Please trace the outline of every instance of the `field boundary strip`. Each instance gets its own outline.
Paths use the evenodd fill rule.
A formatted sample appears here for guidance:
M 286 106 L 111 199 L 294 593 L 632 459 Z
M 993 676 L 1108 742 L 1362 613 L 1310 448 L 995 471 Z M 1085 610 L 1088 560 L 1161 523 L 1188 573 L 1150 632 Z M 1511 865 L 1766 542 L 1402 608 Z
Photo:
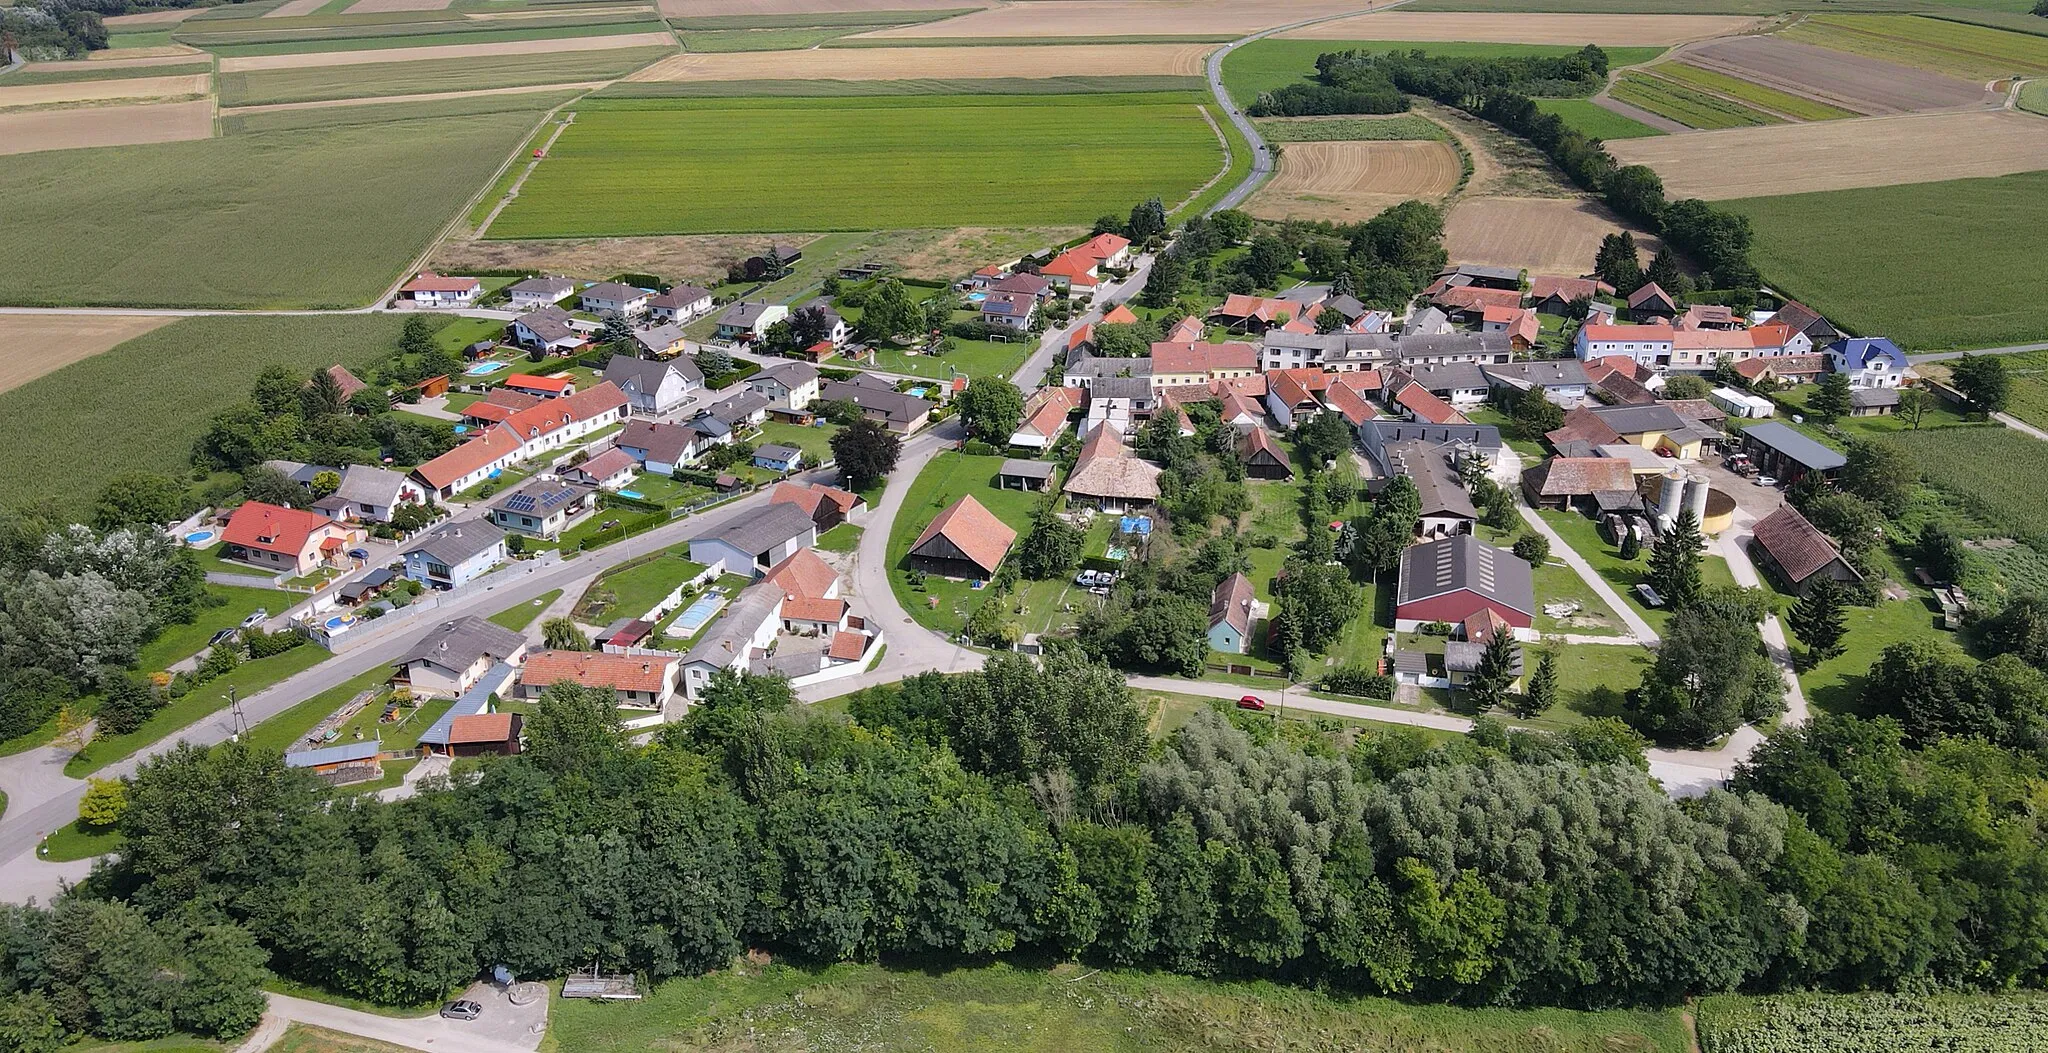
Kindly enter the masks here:
M 566 54 L 583 52 L 618 51 L 644 47 L 675 47 L 674 36 L 666 31 L 624 35 L 404 48 L 338 52 L 319 52 L 227 58 L 220 59 L 220 73 L 243 73 L 309 69 L 333 66 L 378 65 L 453 59 Z

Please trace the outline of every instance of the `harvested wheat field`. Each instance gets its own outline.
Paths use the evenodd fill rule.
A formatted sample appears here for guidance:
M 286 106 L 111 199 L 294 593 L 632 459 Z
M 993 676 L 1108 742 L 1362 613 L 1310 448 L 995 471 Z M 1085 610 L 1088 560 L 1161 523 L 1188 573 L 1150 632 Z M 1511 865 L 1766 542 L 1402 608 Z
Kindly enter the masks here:
M 0 346 L 9 350 L 0 360 L 0 392 L 8 391 L 64 366 L 101 353 L 174 320 L 171 316 L 107 315 L 0 315 Z
M 939 21 L 860 34 L 859 38 L 1084 37 L 1238 35 L 1265 28 L 1358 9 L 1360 0 L 1304 0 L 1279 6 L 1266 0 L 1035 0 Z
M 1532 44 L 1634 46 L 1663 46 L 1739 32 L 1759 21 L 1751 16 L 1705 15 L 1418 13 L 1397 10 L 1365 14 L 1282 32 L 1277 37 L 1302 39 L 1528 43 Z
M 564 274 L 636 272 L 655 273 L 679 280 L 713 283 L 723 278 L 727 267 L 761 251 L 759 235 L 703 235 L 591 239 L 558 239 L 519 241 L 449 240 L 435 252 L 431 266 L 449 273 L 466 273 L 477 270 L 507 270 L 530 269 L 546 273 Z M 815 236 L 799 234 L 777 236 L 782 240 L 802 246 Z
M 609 50 L 651 46 L 676 46 L 674 36 L 666 31 L 608 36 L 506 41 L 489 43 L 233 57 L 220 59 L 219 69 L 223 73 L 403 62 L 421 62 L 433 60 Z
M 409 11 L 437 11 L 447 8 L 452 0 L 360 0 L 348 8 L 345 13 L 358 14 Z
M 1455 189 L 1462 173 L 1459 158 L 1447 143 L 1435 141 L 1325 141 L 1289 143 L 1281 150 L 1277 174 L 1248 201 L 1246 208 L 1253 215 L 1273 219 L 1298 218 L 1353 222 L 1369 218 L 1394 205 L 1412 199 L 1437 200 Z
M 104 24 L 112 29 L 138 25 L 152 25 L 177 23 L 205 9 L 200 7 L 161 10 L 107 17 L 103 19 Z
M 174 103 L 34 110 L 0 114 L 0 155 L 56 150 L 207 139 L 213 133 L 213 104 L 208 99 Z
M 1746 36 L 1704 43 L 1684 50 L 1685 62 L 1783 91 L 1805 96 L 1871 116 L 1974 105 L 1995 105 L 2001 97 L 1978 84 L 1885 61 L 1767 36 Z
M 211 75 L 202 73 L 154 77 L 141 77 L 95 81 L 76 81 L 0 88 L 0 108 L 35 106 L 132 98 L 164 98 L 189 95 L 204 95 L 210 91 Z
M 1646 164 L 1658 172 L 1671 199 L 1691 197 L 1713 200 L 2005 175 L 2048 168 L 2048 120 L 2012 111 L 1881 117 L 1801 125 L 1780 125 L 1701 132 L 1658 138 L 1610 141 L 1606 146 L 1624 164 Z
M 1463 199 L 1453 206 L 1446 220 L 1445 246 L 1452 262 L 1524 268 L 1532 272 L 1577 275 L 1590 270 L 1602 238 L 1625 227 L 1602 207 L 1585 199 L 1479 197 Z M 1648 256 L 1662 246 L 1658 239 L 1638 231 L 1634 235 Z
M 659 9 L 664 16 L 671 18 L 690 18 L 766 16 L 882 11 L 938 11 L 988 7 L 990 0 L 659 0 Z
M 106 70 L 189 64 L 206 57 L 206 53 L 194 50 L 179 54 L 138 57 L 109 60 L 89 59 L 26 63 L 23 72 L 36 73 L 58 72 L 95 74 Z
M 302 16 L 314 14 L 325 5 L 326 0 L 287 0 L 287 2 L 261 14 L 259 18 L 278 18 Z
M 829 49 L 771 52 L 696 53 L 670 56 L 627 78 L 632 81 L 714 81 L 764 79 L 896 80 L 924 78 L 979 78 L 1123 75 L 1132 74 L 1201 75 L 1203 59 L 1214 44 L 1134 44 L 1130 45 L 1075 45 Z

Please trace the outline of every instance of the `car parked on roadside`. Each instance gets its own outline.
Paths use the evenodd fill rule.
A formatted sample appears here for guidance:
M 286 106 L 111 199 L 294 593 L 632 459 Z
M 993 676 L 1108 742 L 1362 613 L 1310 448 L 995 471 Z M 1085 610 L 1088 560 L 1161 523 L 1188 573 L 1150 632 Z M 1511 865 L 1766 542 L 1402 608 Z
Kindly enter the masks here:
M 442 1007 L 439 1014 L 443 1019 L 465 1020 L 474 1020 L 480 1017 L 483 1007 L 477 1001 L 466 999 L 461 999 L 448 1003 Z
M 248 629 L 259 625 L 269 618 L 269 613 L 266 608 L 258 608 L 245 618 L 240 624 L 240 629 Z
M 1266 707 L 1265 701 L 1254 695 L 1245 695 L 1239 699 L 1236 704 L 1238 708 L 1257 711 L 1263 711 Z

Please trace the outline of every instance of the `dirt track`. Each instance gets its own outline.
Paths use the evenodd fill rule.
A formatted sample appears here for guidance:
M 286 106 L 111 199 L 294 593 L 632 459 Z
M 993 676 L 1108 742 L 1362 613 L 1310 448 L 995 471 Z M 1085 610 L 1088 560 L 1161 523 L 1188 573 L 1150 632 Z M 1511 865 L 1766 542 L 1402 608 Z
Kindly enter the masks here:
M 1350 222 L 1367 219 L 1392 206 L 1411 199 L 1437 201 L 1456 187 L 1462 171 L 1458 156 L 1447 144 L 1436 141 L 1330 141 L 1290 143 L 1281 148 L 1278 171 L 1247 203 L 1247 212 L 1266 218 L 1303 218 Z
M 675 46 L 675 39 L 670 33 L 639 33 L 609 36 L 510 41 L 475 44 L 390 48 L 372 50 L 252 56 L 221 59 L 219 68 L 222 73 L 463 58 L 605 50 L 651 46 Z
M 1766 36 L 1745 36 L 1703 43 L 1686 49 L 1683 57 L 1689 63 L 1870 115 L 1878 115 L 1996 103 L 2000 96 L 1986 91 L 1979 84 L 1853 54 Z
M 1607 148 L 1624 164 L 1646 164 L 1658 172 L 1670 197 L 1713 200 L 2002 175 L 2039 170 L 2048 162 L 2048 120 L 2012 111 L 1911 115 L 1697 132 L 1679 136 L 1610 141 Z
M 71 363 L 96 355 L 174 320 L 166 316 L 104 315 L 0 315 L 0 345 L 10 349 L 0 361 L 0 392 L 10 390 Z M 4 138 L 0 138 L 0 150 L 4 150 Z
M 989 0 L 660 0 L 659 9 L 664 16 L 675 18 L 704 17 L 734 17 L 752 15 L 770 16 L 875 11 L 922 11 L 962 9 L 991 6 Z
M 87 102 L 131 98 L 161 98 L 207 94 L 210 89 L 210 75 L 203 73 L 154 77 L 143 77 L 97 81 L 82 81 L 0 88 L 0 108 L 47 105 L 60 103 Z
M 1617 46 L 1668 45 L 1738 32 L 1758 22 L 1753 16 L 1565 14 L 1416 13 L 1396 9 L 1341 19 L 1276 34 L 1282 38 L 1343 40 L 1462 41 L 1581 45 L 1588 43 Z
M 1451 262 L 1527 268 L 1533 274 L 1580 275 L 1591 269 L 1601 238 L 1624 228 L 1609 213 L 1590 201 L 1560 198 L 1523 198 L 1485 197 L 1461 199 L 1451 210 L 1446 223 L 1445 243 Z M 1655 237 L 1636 232 L 1636 238 L 1648 256 L 1662 246 Z
M 1203 57 L 1214 44 L 1076 45 L 1030 46 L 865 48 L 765 52 L 697 53 L 669 57 L 628 78 L 635 81 L 705 81 L 771 79 L 893 80 L 911 78 L 968 78 L 1082 76 L 1133 74 L 1201 75 Z
M 1105 37 L 1159 35 L 1235 35 L 1360 8 L 1363 0 L 1303 0 L 1280 5 L 1266 0 L 1036 0 L 945 20 L 877 31 L 859 36 L 870 38 L 988 37 Z

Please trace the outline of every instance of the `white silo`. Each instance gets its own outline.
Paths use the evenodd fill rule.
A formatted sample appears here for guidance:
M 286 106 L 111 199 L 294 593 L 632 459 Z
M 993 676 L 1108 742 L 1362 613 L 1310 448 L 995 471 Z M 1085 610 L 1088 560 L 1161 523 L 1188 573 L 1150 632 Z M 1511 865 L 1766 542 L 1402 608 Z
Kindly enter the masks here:
M 1705 476 L 1691 475 L 1686 478 L 1684 500 L 1684 505 L 1698 524 L 1705 524 L 1710 482 Z
M 1671 529 L 1683 504 L 1685 481 L 1685 474 L 1675 467 L 1663 475 L 1657 505 L 1657 528 L 1659 535 Z

